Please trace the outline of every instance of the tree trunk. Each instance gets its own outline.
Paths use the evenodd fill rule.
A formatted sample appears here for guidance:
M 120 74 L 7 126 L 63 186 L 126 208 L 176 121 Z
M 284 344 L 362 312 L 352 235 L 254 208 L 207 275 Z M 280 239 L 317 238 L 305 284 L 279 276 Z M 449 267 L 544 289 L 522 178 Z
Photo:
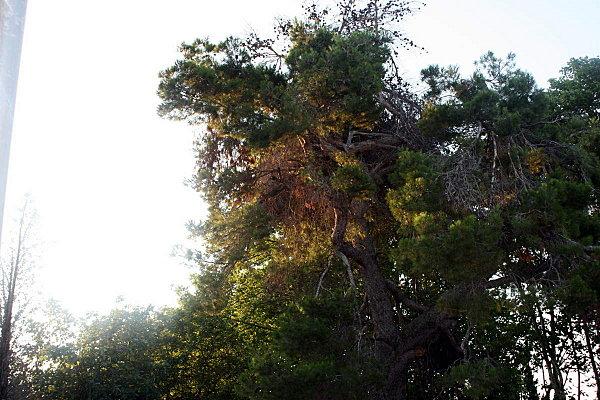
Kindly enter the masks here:
M 554 389 L 554 394 L 553 398 L 556 400 L 562 400 L 566 399 L 566 396 L 562 379 L 562 377 L 555 350 L 554 344 L 550 343 L 550 339 L 547 331 L 543 313 L 538 303 L 536 307 L 540 321 L 538 325 L 534 318 L 534 325 L 538 331 L 538 333 L 541 349 L 542 356 L 547 366 L 551 388 Z
M 571 342 L 571 346 L 573 354 L 573 358 L 575 362 L 576 366 L 577 376 L 577 400 L 581 400 L 581 361 L 579 356 L 579 352 L 576 346 L 576 343 L 572 321 L 568 321 L 568 331 L 569 339 Z
M 598 400 L 600 400 L 600 374 L 595 359 L 596 354 L 595 353 L 591 342 L 589 326 L 587 320 L 584 318 L 582 321 L 582 326 L 584 334 L 587 349 L 590 361 L 594 374 L 596 385 L 596 396 Z
M 4 289 L 6 294 L 2 318 L 2 323 L 0 335 L 0 400 L 8 400 L 9 379 L 11 363 L 11 345 L 13 325 L 13 309 L 15 301 L 18 278 L 20 274 L 25 251 L 24 247 L 24 242 L 27 235 L 28 228 L 25 221 L 28 202 L 25 202 L 21 215 L 15 254 L 10 263 L 9 275 L 7 285 Z
M 380 270 L 374 254 L 363 254 L 361 258 L 360 268 L 362 275 L 366 294 L 367 294 L 369 307 L 375 328 L 376 353 L 379 360 L 385 362 L 389 361 L 397 345 L 398 333 L 398 329 L 391 297 L 388 290 L 386 281 Z
M 376 250 L 372 239 L 368 233 L 368 228 L 365 223 L 362 228 L 366 230 L 365 237 L 356 246 L 344 240 L 348 221 L 348 213 L 345 209 L 336 209 L 336 218 L 333 239 L 334 244 L 341 253 L 355 261 L 360 267 L 361 274 L 364 282 L 364 286 L 375 331 L 376 355 L 379 361 L 387 364 L 390 360 L 395 349 L 398 336 L 398 330 L 392 300 L 388 290 L 386 281 L 378 265 Z
M 429 341 L 444 330 L 450 330 L 454 321 L 449 316 L 435 309 L 418 309 L 422 313 L 412 321 L 400 332 L 398 328 L 392 295 L 388 286 L 388 282 L 381 272 L 377 258 L 377 253 L 373 238 L 370 234 L 368 225 L 361 214 L 356 218 L 364 233 L 364 238 L 353 244 L 345 241 L 345 234 L 348 221 L 348 215 L 347 208 L 337 208 L 335 212 L 335 225 L 333 235 L 333 242 L 339 252 L 350 258 L 359 265 L 369 306 L 370 313 L 375 330 L 376 352 L 377 359 L 388 372 L 385 387 L 385 400 L 406 400 L 406 388 L 409 368 L 412 361 L 424 355 Z
M 11 272 L 8 294 L 6 302 L 4 306 L 4 314 L 2 320 L 2 326 L 0 340 L 0 400 L 4 400 L 8 399 L 8 389 L 9 383 L 8 379 L 10 374 L 11 340 L 12 336 L 12 317 L 15 294 L 17 276 L 18 268 L 12 267 Z
M 411 358 L 407 356 L 398 358 L 395 353 L 399 336 L 399 332 L 394 310 L 394 304 L 387 286 L 387 282 L 378 265 L 376 249 L 372 238 L 369 234 L 367 225 L 361 215 L 361 226 L 365 232 L 365 238 L 354 245 L 345 240 L 346 229 L 348 222 L 348 214 L 347 207 L 335 209 L 335 224 L 333 234 L 333 242 L 339 252 L 350 258 L 359 265 L 364 284 L 365 293 L 368 299 L 369 308 L 375 331 L 375 354 L 377 359 L 390 373 L 394 378 L 388 380 L 383 399 L 388 400 L 404 400 L 403 389 L 406 385 L 406 369 Z

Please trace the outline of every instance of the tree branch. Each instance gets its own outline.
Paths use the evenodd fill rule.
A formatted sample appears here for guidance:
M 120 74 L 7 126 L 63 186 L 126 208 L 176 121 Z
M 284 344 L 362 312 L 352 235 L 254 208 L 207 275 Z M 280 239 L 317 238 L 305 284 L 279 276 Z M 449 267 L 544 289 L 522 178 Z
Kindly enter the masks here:
M 386 284 L 388 289 L 391 293 L 397 303 L 401 303 L 410 308 L 416 311 L 423 312 L 427 311 L 429 308 L 407 297 L 394 283 L 389 280 L 386 280 Z

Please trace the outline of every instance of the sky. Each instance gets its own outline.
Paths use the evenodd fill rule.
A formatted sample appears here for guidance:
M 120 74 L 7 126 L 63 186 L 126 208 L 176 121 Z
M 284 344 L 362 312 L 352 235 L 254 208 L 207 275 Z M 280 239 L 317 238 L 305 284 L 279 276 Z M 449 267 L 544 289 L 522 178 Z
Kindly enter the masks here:
M 38 211 L 39 269 L 37 279 L 43 296 L 57 300 L 74 313 L 109 310 L 119 296 L 134 304 L 171 305 L 177 300 L 173 287 L 186 284 L 190 269 L 171 254 L 174 246 L 186 242 L 185 222 L 200 219 L 207 213 L 199 195 L 183 184 L 194 172 L 193 138 L 200 128 L 161 119 L 156 115 L 158 73 L 178 59 L 177 49 L 180 43 L 204 36 L 216 40 L 250 31 L 269 32 L 275 17 L 299 15 L 302 2 L 289 0 L 220 1 L 188 0 L 29 0 L 18 90 L 8 184 L 6 216 L 10 220 L 26 193 L 30 194 Z M 511 51 L 517 54 L 517 64 L 534 75 L 542 87 L 572 57 L 600 55 L 600 0 L 433 0 L 403 23 L 404 33 L 427 51 L 400 52 L 399 63 L 407 78 L 416 83 L 420 69 L 432 63 L 458 65 L 467 73 L 473 69 L 473 61 L 489 49 L 502 56 Z M 8 222 L 3 237 L 10 235 Z

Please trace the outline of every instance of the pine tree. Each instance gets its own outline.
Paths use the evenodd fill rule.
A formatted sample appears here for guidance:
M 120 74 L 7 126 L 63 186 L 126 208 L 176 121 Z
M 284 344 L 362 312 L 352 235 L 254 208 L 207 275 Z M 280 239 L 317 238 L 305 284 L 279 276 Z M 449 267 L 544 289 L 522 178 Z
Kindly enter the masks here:
M 372 0 L 365 3 L 342 2 L 338 15 L 309 6 L 307 17 L 278 25 L 279 41 L 251 36 L 246 39 L 230 38 L 217 45 L 203 39 L 182 47 L 183 58 L 161 74 L 159 114 L 204 126 L 198 145 L 197 188 L 204 194 L 211 211 L 207 222 L 195 228 L 208 242 L 208 260 L 221 277 L 226 293 L 220 315 L 277 331 L 255 346 L 270 350 L 252 361 L 240 390 L 248 398 L 267 399 L 287 388 L 287 398 L 369 398 L 378 399 L 431 398 L 442 392 L 453 398 L 516 398 L 531 391 L 532 354 L 541 358 L 556 400 L 565 397 L 565 385 L 553 336 L 565 329 L 565 314 L 548 301 L 580 274 L 586 277 L 597 275 L 600 226 L 597 189 L 599 180 L 597 87 L 599 80 L 598 59 L 574 59 L 547 91 L 537 87 L 532 76 L 515 67 L 513 54 L 502 60 L 490 52 L 482 57 L 473 76 L 462 77 L 457 69 L 431 66 L 421 73 L 430 90 L 422 98 L 412 93 L 396 71 L 395 45 L 415 46 L 392 26 L 410 11 L 405 2 Z M 592 300 L 581 317 L 590 330 L 589 365 L 595 365 L 594 343 L 598 330 L 597 288 L 590 288 Z M 292 348 L 307 338 L 314 340 L 299 354 Z M 309 392 L 293 390 L 299 382 L 311 382 Z M 358 389 L 340 381 L 355 374 Z M 527 337 L 535 338 L 536 348 L 519 344 Z M 247 383 L 260 377 L 262 383 L 249 392 Z M 328 356 L 310 358 L 310 352 L 321 347 L 316 353 Z M 323 285 L 329 285 L 327 297 L 321 294 Z

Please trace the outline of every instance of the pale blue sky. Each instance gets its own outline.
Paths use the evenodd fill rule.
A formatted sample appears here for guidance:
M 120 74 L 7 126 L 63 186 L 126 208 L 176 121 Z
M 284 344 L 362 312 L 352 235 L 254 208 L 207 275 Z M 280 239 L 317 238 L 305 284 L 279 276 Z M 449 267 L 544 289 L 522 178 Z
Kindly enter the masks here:
M 55 297 L 74 312 L 108 309 L 119 294 L 134 303 L 165 305 L 174 301 L 172 285 L 186 282 L 187 270 L 169 255 L 173 246 L 185 239 L 185 221 L 203 215 L 200 197 L 182 184 L 193 173 L 192 128 L 156 117 L 158 72 L 176 60 L 178 43 L 200 37 L 222 38 L 228 34 L 244 34 L 250 26 L 259 31 L 269 31 L 275 16 L 294 16 L 301 7 L 298 1 L 116 0 L 29 0 L 9 176 L 7 215 L 14 209 L 25 192 L 31 192 L 40 213 L 40 235 L 45 243 L 40 278 L 45 295 Z M 404 24 L 404 32 L 429 51 L 400 54 L 400 65 L 414 81 L 420 69 L 430 63 L 457 64 L 469 71 L 473 61 L 489 49 L 501 54 L 514 51 L 521 66 L 533 73 L 542 85 L 572 57 L 600 55 L 600 0 L 502 0 L 434 0 Z
M 429 51 L 425 57 L 411 57 L 409 64 L 417 70 L 427 63 L 454 64 L 471 67 L 473 61 L 486 51 L 491 50 L 501 55 L 511 51 L 517 54 L 517 63 L 523 68 L 533 73 L 540 85 L 546 85 L 548 79 L 557 76 L 560 69 L 571 57 L 600 56 L 600 0 L 432 0 L 422 11 L 408 21 L 406 31 L 413 34 L 416 40 Z

